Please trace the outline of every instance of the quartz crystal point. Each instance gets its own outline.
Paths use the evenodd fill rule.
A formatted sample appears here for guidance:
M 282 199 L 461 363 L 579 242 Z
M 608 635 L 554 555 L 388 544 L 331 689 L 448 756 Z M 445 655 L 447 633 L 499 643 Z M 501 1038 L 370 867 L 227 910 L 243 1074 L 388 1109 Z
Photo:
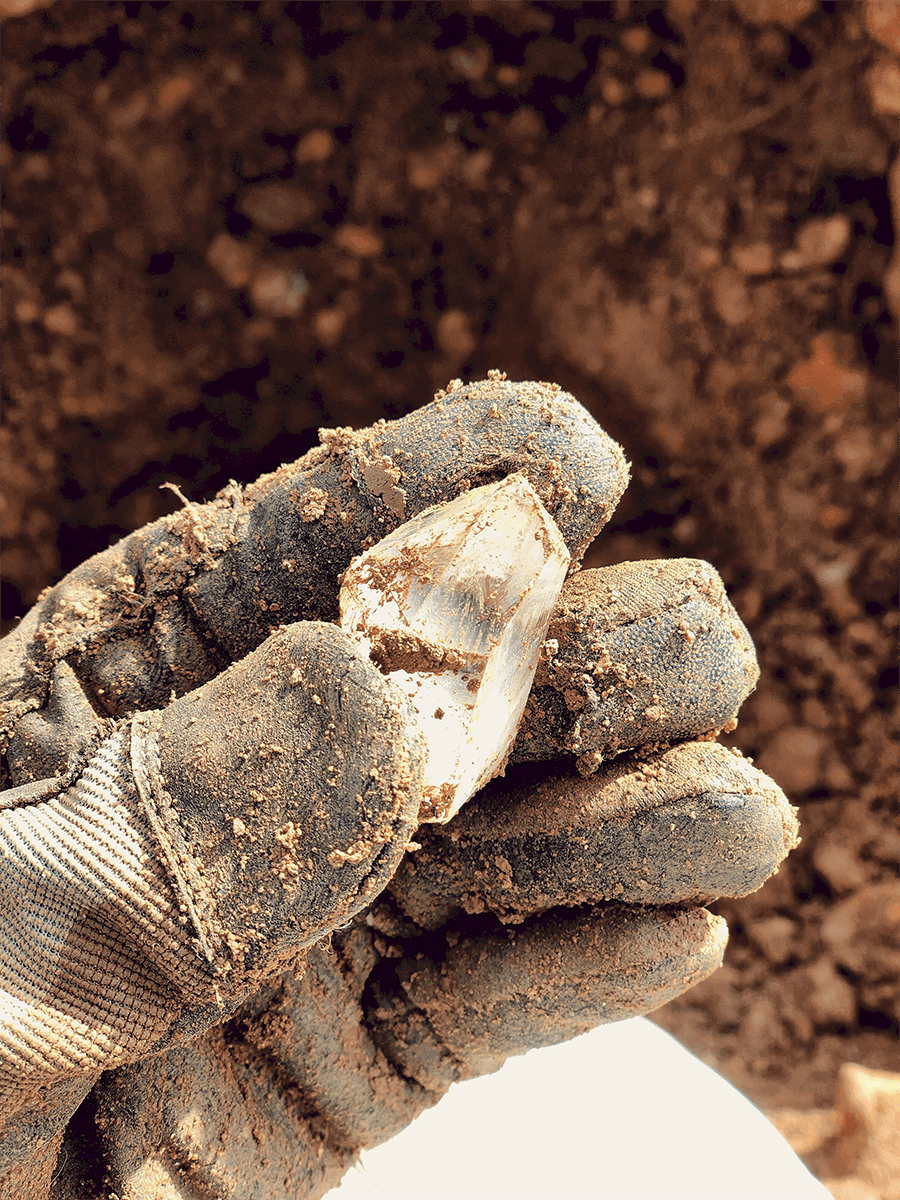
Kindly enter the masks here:
M 427 509 L 352 561 L 345 574 L 340 594 L 340 625 L 407 696 L 428 747 L 422 820 L 445 822 L 503 766 L 511 746 L 531 687 L 541 646 L 571 558 L 558 528 L 525 476 L 517 473 L 498 482 L 471 490 L 445 505 Z

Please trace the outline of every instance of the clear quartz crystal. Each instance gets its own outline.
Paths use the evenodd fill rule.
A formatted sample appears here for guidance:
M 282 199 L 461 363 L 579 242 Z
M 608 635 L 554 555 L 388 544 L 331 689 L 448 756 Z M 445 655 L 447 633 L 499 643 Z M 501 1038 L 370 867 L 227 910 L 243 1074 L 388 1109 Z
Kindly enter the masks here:
M 557 526 L 524 475 L 518 473 L 496 483 L 473 489 L 447 504 L 426 510 L 352 561 L 345 574 L 340 594 L 341 625 L 408 697 L 428 747 L 422 820 L 447 822 L 474 793 L 502 769 L 516 733 L 532 683 L 542 643 L 571 558 Z

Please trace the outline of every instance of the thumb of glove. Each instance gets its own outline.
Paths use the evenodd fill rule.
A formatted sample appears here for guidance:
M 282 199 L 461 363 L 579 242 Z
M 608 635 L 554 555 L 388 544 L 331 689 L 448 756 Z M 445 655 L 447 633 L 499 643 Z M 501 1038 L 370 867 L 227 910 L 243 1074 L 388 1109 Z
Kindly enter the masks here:
M 347 921 L 371 901 L 390 880 L 417 825 L 421 793 L 421 753 L 402 697 L 337 626 L 309 621 L 282 628 L 245 659 L 161 712 L 141 714 L 133 723 L 135 783 L 195 932 L 196 947 L 224 978 L 228 992 L 245 991 L 289 966 L 292 956 Z

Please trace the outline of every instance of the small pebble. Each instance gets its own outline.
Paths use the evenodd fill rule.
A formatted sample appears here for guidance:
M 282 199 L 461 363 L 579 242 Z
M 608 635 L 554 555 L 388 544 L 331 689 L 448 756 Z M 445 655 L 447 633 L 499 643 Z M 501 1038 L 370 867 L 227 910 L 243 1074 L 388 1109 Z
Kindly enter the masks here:
M 634 82 L 635 89 L 641 98 L 647 100 L 660 100 L 666 98 L 672 90 L 672 81 L 670 76 L 664 71 L 653 68 L 647 68 L 638 72 Z
M 52 172 L 51 164 L 47 155 L 39 153 L 24 155 L 20 160 L 21 168 L 23 173 L 26 177 L 37 181 L 44 182 L 51 178 Z
M 504 87 L 513 87 L 519 82 L 521 75 L 519 68 L 509 65 L 502 65 L 497 68 L 496 73 L 496 77 L 499 84 Z
M 260 229 L 271 234 L 283 233 L 306 225 L 317 215 L 318 207 L 316 202 L 307 192 L 295 185 L 284 181 L 274 180 L 253 185 L 245 190 L 239 199 L 238 209 Z
M 639 56 L 645 53 L 651 42 L 651 33 L 645 26 L 635 25 L 621 33 L 620 40 L 624 49 L 634 56 Z
M 149 109 L 149 103 L 147 95 L 142 91 L 137 91 L 130 96 L 119 106 L 108 111 L 108 121 L 113 128 L 122 131 L 127 131 L 137 126 L 147 114 Z
M 38 8 L 47 7 L 55 0 L 0 0 L 0 16 L 5 18 L 22 16 Z
M 158 88 L 156 98 L 156 107 L 157 113 L 160 117 L 167 118 L 175 114 L 183 105 L 195 89 L 196 84 L 194 79 L 186 75 L 175 75 L 164 81 Z
M 76 314 L 68 304 L 60 304 L 47 309 L 43 318 L 43 324 L 48 331 L 66 336 L 72 336 L 77 332 L 78 324 Z
M 852 366 L 845 365 L 838 355 L 834 335 L 828 330 L 813 338 L 810 356 L 793 367 L 786 381 L 795 393 L 814 412 L 840 411 L 857 402 L 864 396 L 867 383 L 867 373 Z
M 358 225 L 346 223 L 338 228 L 334 236 L 334 241 L 336 245 L 360 257 L 373 257 L 380 254 L 383 249 L 382 239 L 372 231 Z
M 407 176 L 410 186 L 418 190 L 432 190 L 440 184 L 442 176 L 441 164 L 436 158 L 414 153 L 410 155 L 407 170 Z
M 846 523 L 849 518 L 850 514 L 846 508 L 833 504 L 827 504 L 819 511 L 819 522 L 824 529 L 829 532 L 833 532 Z
M 506 127 L 506 132 L 509 139 L 515 142 L 526 143 L 538 141 L 545 132 L 545 125 L 541 115 L 531 106 L 522 106 L 517 109 L 510 118 Z
M 667 0 L 666 7 L 666 13 L 669 23 L 681 32 L 685 32 L 689 29 L 699 4 L 699 0 Z
M 776 965 L 781 965 L 788 961 L 799 949 L 800 937 L 800 928 L 796 922 L 784 916 L 775 915 L 753 921 L 749 930 L 751 938 L 760 948 L 768 961 Z
M 449 58 L 451 65 L 456 72 L 471 82 L 478 82 L 483 78 L 491 63 L 491 50 L 483 41 L 475 44 L 456 48 L 450 51 Z
M 834 1098 L 839 1138 L 830 1155 L 830 1168 L 836 1178 L 827 1180 L 827 1186 L 835 1200 L 884 1200 L 897 1194 L 895 1185 L 900 1176 L 900 1073 L 861 1065 L 845 1061 L 839 1070 Z
M 457 360 L 463 361 L 469 358 L 478 343 L 472 332 L 468 317 L 461 309 L 451 309 L 444 312 L 437 322 L 436 335 L 438 344 L 443 353 Z
M 812 861 L 816 869 L 835 891 L 846 893 L 857 890 L 867 884 L 868 878 L 858 854 L 842 840 L 826 836 L 826 838 L 818 843 L 813 852 Z
M 76 300 L 84 297 L 85 291 L 84 281 L 79 274 L 70 268 L 65 268 L 59 272 L 56 278 L 56 286 L 66 291 Z
M 326 161 L 332 154 L 336 145 L 334 137 L 331 132 L 325 129 L 317 129 L 309 132 L 299 139 L 293 150 L 293 158 L 298 164 L 319 163 Z
M 849 1027 L 855 1025 L 857 1016 L 857 1001 L 852 985 L 838 973 L 830 959 L 822 958 L 802 971 L 802 977 L 806 986 L 801 988 L 801 995 L 814 1024 L 819 1027 L 833 1025 Z
M 786 28 L 794 28 L 817 8 L 817 0 L 734 0 L 734 6 L 744 20 L 751 24 L 760 25 L 771 23 L 779 24 Z
M 900 880 L 891 879 L 885 882 L 872 884 L 841 901 L 827 912 L 821 925 L 821 934 L 836 960 L 863 978 L 896 979 L 900 970 Z
M 773 271 L 775 264 L 775 258 L 772 246 L 768 243 L 762 241 L 733 247 L 731 253 L 732 262 L 744 275 L 753 276 L 767 275 Z
M 789 726 L 778 731 L 765 747 L 756 763 L 762 770 L 771 775 L 787 794 L 790 799 L 813 789 L 821 781 L 821 766 L 825 745 L 820 733 L 803 726 Z
M 864 13 L 866 28 L 870 35 L 894 53 L 900 56 L 900 4 L 895 0 L 866 0 Z
M 319 311 L 316 315 L 314 322 L 315 334 L 320 343 L 329 348 L 333 347 L 339 340 L 347 319 L 346 314 L 339 308 L 327 308 Z
M 772 392 L 763 397 L 759 403 L 762 411 L 753 426 L 754 439 L 759 448 L 766 449 L 780 441 L 787 434 L 790 411 L 790 404 L 777 393 Z
M 309 288 L 309 282 L 300 270 L 268 264 L 262 267 L 252 279 L 249 290 L 251 300 L 255 309 L 269 316 L 281 318 L 296 316 L 302 308 Z
M 462 162 L 460 169 L 461 174 L 471 186 L 476 187 L 482 186 L 493 161 L 493 156 L 490 150 L 486 148 L 482 148 L 466 155 Z
M 851 234 L 850 222 L 844 213 L 809 221 L 804 225 L 797 235 L 794 247 L 780 258 L 780 266 L 787 272 L 829 265 L 837 260 L 848 246 Z
M 623 83 L 613 76 L 602 79 L 601 86 L 601 94 L 606 103 L 613 107 L 617 107 L 625 103 L 628 98 L 628 89 Z
M 251 276 L 254 264 L 254 252 L 251 246 L 234 238 L 225 232 L 220 232 L 213 240 L 207 250 L 206 261 L 220 277 L 228 287 L 235 289 L 245 286 Z
M 32 301 L 22 300 L 15 303 L 14 312 L 17 320 L 23 324 L 28 324 L 36 322 L 40 316 L 40 310 Z
M 698 269 L 706 271 L 720 265 L 722 258 L 721 253 L 717 247 L 713 245 L 701 245 L 696 246 L 694 254 L 694 260 Z
M 885 56 L 867 70 L 866 78 L 873 109 L 877 113 L 889 116 L 900 116 L 900 64 L 896 59 Z

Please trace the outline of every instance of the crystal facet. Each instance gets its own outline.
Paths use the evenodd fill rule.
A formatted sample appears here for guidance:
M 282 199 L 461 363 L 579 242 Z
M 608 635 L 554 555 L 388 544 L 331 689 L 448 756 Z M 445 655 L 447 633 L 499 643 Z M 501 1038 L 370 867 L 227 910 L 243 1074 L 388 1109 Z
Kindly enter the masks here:
M 536 669 L 540 648 L 568 568 L 570 555 L 557 526 L 524 475 L 518 474 L 466 493 L 444 505 L 426 510 L 352 561 L 345 574 L 340 595 L 341 625 L 408 697 L 428 747 L 422 820 L 445 822 L 503 766 L 516 733 Z

